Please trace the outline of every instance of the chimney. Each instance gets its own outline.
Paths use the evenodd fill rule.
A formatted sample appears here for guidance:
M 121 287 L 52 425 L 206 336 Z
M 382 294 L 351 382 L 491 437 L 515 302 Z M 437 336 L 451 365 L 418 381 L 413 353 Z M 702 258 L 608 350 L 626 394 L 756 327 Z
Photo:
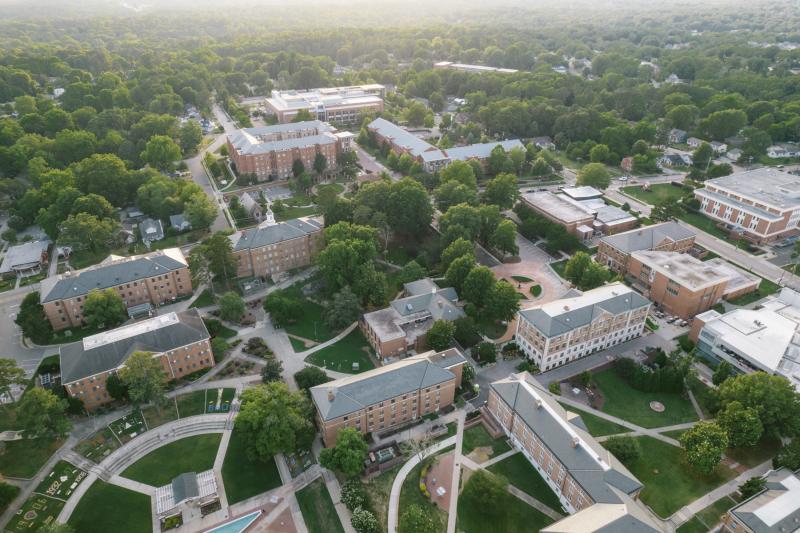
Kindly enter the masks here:
M 537 398 L 536 401 L 536 405 L 537 409 L 539 409 L 541 408 L 543 404 L 542 400 Z
M 577 448 L 579 446 L 580 442 L 579 438 L 576 435 L 572 440 L 572 446 L 573 448 Z
M 331 402 L 335 399 L 334 389 L 329 389 L 328 392 L 328 401 Z

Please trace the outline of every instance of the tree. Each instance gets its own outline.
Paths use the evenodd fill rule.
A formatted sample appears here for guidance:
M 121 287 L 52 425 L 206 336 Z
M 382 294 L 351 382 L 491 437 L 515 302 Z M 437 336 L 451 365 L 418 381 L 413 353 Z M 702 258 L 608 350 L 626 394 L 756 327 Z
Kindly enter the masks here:
M 427 270 L 415 261 L 411 260 L 400 271 L 398 278 L 402 284 L 409 283 L 421 279 L 427 276 Z
M 610 183 L 610 176 L 604 165 L 600 163 L 589 163 L 579 170 L 577 177 L 577 184 L 584 186 L 591 186 L 600 189 L 604 189 L 608 187 Z
M 483 511 L 487 513 L 499 514 L 504 512 L 502 504 L 507 494 L 507 479 L 482 469 L 476 471 L 470 476 L 469 480 L 463 490 L 462 494 L 475 495 L 479 495 Z
M 519 190 L 517 184 L 517 177 L 513 174 L 505 173 L 501 173 L 487 183 L 483 196 L 483 201 L 492 204 L 499 206 L 503 210 L 511 208 L 519 197 Z
M 67 401 L 56 396 L 52 391 L 39 387 L 34 387 L 25 393 L 18 403 L 17 412 L 17 424 L 24 432 L 25 438 L 61 438 L 69 432 L 71 424 L 66 416 Z
M 498 144 L 491 151 L 487 163 L 488 174 L 494 176 L 505 170 L 508 157 L 503 147 L 504 146 Z
M 0 508 L 7 508 L 20 492 L 20 488 L 14 485 L 4 482 L 0 482 Z
M 313 365 L 309 365 L 294 374 L 295 381 L 299 389 L 307 391 L 312 387 L 326 383 L 332 380 L 321 368 Z
M 447 269 L 445 276 L 447 283 L 455 288 L 460 292 L 466 279 L 475 266 L 475 260 L 474 256 L 464 255 L 452 261 Z
M 409 125 L 414 126 L 419 126 L 423 125 L 425 117 L 427 114 L 427 108 L 420 101 L 415 101 L 406 109 L 405 118 Z
M 267 358 L 264 366 L 261 371 L 262 382 L 265 383 L 280 381 L 283 371 L 283 367 L 282 362 L 273 356 Z
M 587 267 L 578 285 L 579 289 L 584 290 L 590 290 L 598 287 L 604 284 L 609 279 L 611 274 L 606 268 L 599 264 L 592 261 Z
M 717 423 L 726 431 L 729 441 L 731 447 L 748 447 L 755 446 L 759 441 L 763 435 L 764 429 L 756 410 L 751 408 L 745 408 L 737 401 L 732 401 L 726 405 L 724 409 L 717 414 Z
M 23 335 L 32 341 L 37 344 L 48 344 L 52 338 L 53 332 L 51 324 L 44 311 L 43 307 L 40 302 L 40 295 L 38 291 L 26 294 L 21 303 L 15 322 L 21 329 Z
M 738 375 L 723 382 L 718 389 L 720 407 L 723 411 L 730 402 L 737 401 L 745 408 L 750 408 L 756 411 L 766 433 L 779 436 L 794 436 L 800 434 L 800 396 L 785 377 L 771 375 L 761 372 Z
M 388 203 L 387 219 L 393 230 L 399 233 L 411 236 L 421 235 L 427 232 L 433 216 L 433 208 L 425 188 L 417 181 L 412 178 L 407 177 L 391 185 Z
M 370 501 L 365 486 L 358 478 L 352 478 L 345 481 L 341 485 L 341 500 L 349 510 L 353 511 L 359 508 L 368 508 Z
M 87 195 L 77 197 L 72 204 L 71 214 L 86 213 L 94 216 L 99 219 L 112 218 L 115 214 L 115 209 L 106 198 L 96 194 L 91 193 Z
M 275 326 L 280 328 L 297 320 L 302 316 L 303 310 L 300 302 L 293 298 L 286 295 L 281 291 L 276 291 L 267 295 L 264 304 L 264 310 L 270 314 L 270 318 Z
M 783 446 L 779 451 L 773 460 L 773 467 L 776 468 L 785 467 L 793 471 L 797 470 L 800 466 L 800 439 L 794 438 L 791 442 Z
M 692 166 L 704 173 L 709 166 L 714 157 L 714 152 L 709 143 L 703 142 L 696 148 L 692 154 Z
M 589 151 L 590 161 L 594 163 L 606 163 L 609 159 L 610 153 L 609 146 L 602 144 L 598 144 Z
M 565 275 L 566 279 L 575 285 L 579 285 L 584 274 L 591 264 L 592 260 L 590 256 L 584 252 L 576 252 L 567 262 L 565 266 Z
M 491 319 L 497 321 L 507 321 L 512 320 L 519 308 L 519 296 L 515 289 L 511 284 L 504 280 L 499 280 L 491 288 L 487 296 L 487 302 L 485 305 L 485 313 Z
M 711 422 L 700 422 L 680 435 L 680 441 L 686 453 L 687 462 L 697 471 L 706 475 L 711 474 L 717 467 L 728 444 L 728 438 L 726 433 L 718 424 Z
M 491 342 L 486 341 L 482 342 L 478 346 L 477 355 L 477 359 L 483 363 L 495 363 L 497 354 L 497 349 L 495 344 Z
M 620 461 L 627 464 L 636 460 L 640 457 L 641 451 L 637 440 L 630 437 L 619 436 L 615 437 L 611 437 L 602 444 L 607 449 Z
M 236 274 L 237 261 L 233 253 L 232 243 L 225 234 L 221 232 L 217 232 L 203 242 L 202 247 L 199 252 L 207 258 L 209 270 L 215 275 L 228 279 Z
M 336 437 L 336 443 L 334 447 L 323 449 L 319 457 L 321 465 L 326 468 L 343 474 L 348 477 L 355 477 L 363 471 L 364 467 L 364 462 L 367 456 L 368 446 L 360 432 L 354 428 L 347 427 L 338 431 Z
M 441 319 L 435 321 L 427 333 L 427 343 L 434 351 L 443 351 L 450 347 L 452 344 L 455 332 L 455 326 L 452 322 Z
M 190 120 L 183 123 L 180 128 L 179 131 L 180 146 L 183 154 L 189 154 L 195 151 L 197 147 L 203 139 L 203 133 L 198 122 L 193 120 Z
M 739 492 L 741 495 L 743 501 L 761 492 L 765 488 L 766 480 L 762 477 L 752 477 L 739 486 Z
M 314 170 L 318 175 L 322 175 L 327 168 L 328 164 L 327 159 L 321 152 L 317 152 L 314 159 L 313 166 Z
M 445 212 L 452 206 L 462 204 L 476 205 L 478 201 L 477 191 L 455 181 L 448 181 L 439 186 L 434 192 L 437 207 L 440 211 Z
M 712 383 L 717 386 L 721 385 L 722 383 L 730 377 L 735 376 L 737 372 L 735 370 L 733 366 L 723 359 L 714 371 L 712 375 Z
M 677 218 L 683 211 L 680 205 L 673 200 L 665 200 L 667 199 L 657 202 L 651 211 L 650 218 L 655 222 L 663 222 Z
M 183 214 L 190 224 L 193 230 L 208 230 L 216 219 L 218 211 L 215 203 L 204 193 L 198 193 L 191 196 L 184 204 L 184 209 Z
M 235 323 L 239 323 L 246 310 L 246 306 L 242 297 L 234 291 L 228 291 L 221 296 L 218 301 L 220 317 L 224 320 Z
M 122 400 L 128 398 L 128 389 L 126 384 L 122 380 L 117 373 L 110 374 L 106 381 L 106 389 L 110 396 L 116 400 Z
M 405 508 L 399 518 L 398 527 L 398 533 L 436 533 L 439 531 L 438 526 L 434 521 L 430 513 L 417 504 L 413 504 Z
M 165 394 L 167 377 L 160 360 L 154 357 L 151 352 L 137 351 L 129 356 L 119 374 L 120 378 L 126 387 L 131 402 L 136 406 L 151 404 L 155 405 L 159 411 L 166 400 Z
M 24 370 L 18 367 L 16 360 L 5 358 L 0 358 L 0 396 L 5 395 L 9 402 L 9 403 L 13 403 L 14 399 L 11 393 L 11 389 L 12 385 L 21 385 L 26 383 L 26 378 Z
M 449 244 L 442 253 L 440 260 L 442 271 L 446 272 L 454 260 L 465 255 L 471 257 L 474 263 L 475 254 L 474 253 L 475 246 L 472 242 L 462 238 L 458 238 Z
M 292 167 L 292 171 L 294 178 L 298 178 L 305 173 L 305 166 L 302 160 L 298 158 L 293 161 Z
M 148 140 L 143 151 L 140 155 L 141 159 L 159 170 L 167 170 L 172 168 L 173 164 L 181 158 L 181 149 L 172 138 L 165 135 L 155 135 Z
M 496 282 L 494 274 L 488 267 L 481 265 L 474 267 L 469 273 L 463 283 L 462 290 L 463 298 L 479 307 L 484 306 L 488 299 L 489 294 Z
M 496 250 L 507 255 L 515 255 L 519 253 L 519 249 L 516 243 L 517 227 L 515 223 L 505 218 L 496 228 L 490 239 L 491 246 Z
M 358 296 L 351 290 L 349 286 L 345 286 L 338 292 L 334 296 L 330 303 L 326 306 L 323 317 L 326 325 L 335 330 L 342 329 L 357 321 L 362 312 L 362 308 Z
M 235 428 L 243 437 L 248 457 L 268 462 L 278 453 L 288 453 L 300 449 L 309 449 L 315 434 L 313 409 L 306 395 L 300 392 L 290 392 L 286 384 L 281 382 L 273 382 L 246 389 L 242 394 L 240 411 L 235 420 Z
M 535 176 L 539 177 L 548 175 L 552 172 L 552 168 L 544 158 L 540 156 L 533 163 L 531 172 Z
M 736 135 L 747 123 L 747 116 L 744 111 L 737 109 L 725 109 L 720 111 L 716 111 L 700 121 L 699 129 L 703 131 L 709 138 L 720 141 L 730 136 Z
M 453 181 L 462 185 L 473 191 L 477 191 L 477 179 L 474 171 L 471 165 L 463 161 L 457 160 L 451 162 L 449 165 L 440 171 L 440 183 L 445 184 Z
M 381 529 L 375 515 L 370 511 L 360 507 L 352 511 L 351 524 L 356 533 L 380 533 Z
M 109 246 L 116 240 L 116 236 L 120 228 L 120 224 L 115 220 L 109 218 L 101 219 L 87 213 L 80 213 L 70 216 L 62 223 L 59 229 L 59 242 L 71 246 L 76 249 L 83 249 L 87 248 L 95 252 Z
M 125 304 L 119 294 L 114 290 L 110 288 L 105 290 L 94 289 L 89 292 L 85 299 L 83 310 L 84 320 L 91 329 L 112 328 L 120 324 L 125 320 L 126 314 Z

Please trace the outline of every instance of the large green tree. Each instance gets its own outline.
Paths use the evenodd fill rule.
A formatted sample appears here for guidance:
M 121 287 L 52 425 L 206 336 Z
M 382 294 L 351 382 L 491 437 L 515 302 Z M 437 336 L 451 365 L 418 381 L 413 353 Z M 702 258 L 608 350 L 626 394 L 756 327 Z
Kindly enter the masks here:
M 348 285 L 339 290 L 334 296 L 324 310 L 324 319 L 326 324 L 335 330 L 343 329 L 358 320 L 362 312 L 362 308 L 358 296 L 351 290 Z
M 120 224 L 114 219 L 108 218 L 100 219 L 93 215 L 86 213 L 80 213 L 68 216 L 60 226 L 58 239 L 59 243 L 69 245 L 76 249 L 88 249 L 95 252 L 111 246 L 116 242 L 118 233 L 121 228 Z
M 166 389 L 167 375 L 164 370 L 160 359 L 153 356 L 152 352 L 138 351 L 129 356 L 119 374 L 121 380 L 126 387 L 128 397 L 133 404 L 137 406 L 153 404 L 160 410 L 166 399 L 165 393 Z
M 164 135 L 156 135 L 147 140 L 144 151 L 139 155 L 143 160 L 152 166 L 160 170 L 167 170 L 172 168 L 175 162 L 181 158 L 181 148 L 171 137 Z
M 11 393 L 11 387 L 14 385 L 21 385 L 26 383 L 26 378 L 24 370 L 18 366 L 16 360 L 5 358 L 0 358 L 0 396 L 4 396 L 8 399 L 10 403 L 13 403 L 14 399 Z
M 761 372 L 739 375 L 726 380 L 718 387 L 718 395 L 721 409 L 725 410 L 730 403 L 736 401 L 744 408 L 752 409 L 756 411 L 766 433 L 779 436 L 795 436 L 800 434 L 800 396 L 788 380 L 784 377 L 771 375 Z
M 717 415 L 717 422 L 726 432 L 728 436 L 729 442 L 732 447 L 751 447 L 756 445 L 760 440 L 764 430 L 763 426 L 756 410 L 752 408 L 745 408 L 737 401 L 731 401 Z
M 67 401 L 56 396 L 52 391 L 39 387 L 33 387 L 24 394 L 17 407 L 17 424 L 24 432 L 25 438 L 59 438 L 65 436 L 71 428 L 71 424 L 66 415 Z
M 218 299 L 219 309 L 219 317 L 230 322 L 239 323 L 244 315 L 246 308 L 245 302 L 239 294 L 233 291 L 227 291 Z
M 213 201 L 204 193 L 193 194 L 185 203 L 183 214 L 191 225 L 192 229 L 203 230 L 208 230 L 216 219 L 218 211 L 217 207 Z
M 710 474 L 716 469 L 729 442 L 726 432 L 718 424 L 711 422 L 701 422 L 684 432 L 680 437 L 680 441 L 685 451 L 687 462 L 697 471 L 706 475 Z
M 431 349 L 438 351 L 444 350 L 450 347 L 452 344 L 455 332 L 455 326 L 451 321 L 441 319 L 435 321 L 427 333 L 427 342 Z
M 577 184 L 584 186 L 591 186 L 602 190 L 608 187 L 610 183 L 610 174 L 604 165 L 600 163 L 589 163 L 579 170 L 577 177 Z
M 320 464 L 324 467 L 341 473 L 348 477 L 352 477 L 356 476 L 362 472 L 364 468 L 364 463 L 367 456 L 368 446 L 360 432 L 353 428 L 346 428 L 338 431 L 336 437 L 336 444 L 332 447 L 323 449 L 319 456 Z

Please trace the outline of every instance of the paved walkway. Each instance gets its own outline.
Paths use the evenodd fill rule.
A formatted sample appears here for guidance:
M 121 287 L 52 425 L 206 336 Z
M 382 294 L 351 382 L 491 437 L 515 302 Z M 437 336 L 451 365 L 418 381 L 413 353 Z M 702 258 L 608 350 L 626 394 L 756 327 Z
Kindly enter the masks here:
M 508 492 L 537 510 L 549 517 L 555 521 L 561 520 L 565 516 L 555 511 L 537 499 L 524 492 L 510 483 L 507 487 Z
M 458 423 L 454 455 L 453 470 L 451 485 L 449 509 L 447 527 L 447 533 L 455 533 L 456 529 L 458 500 L 460 484 L 461 467 L 464 457 L 462 454 L 464 428 L 466 412 L 460 409 L 458 417 Z
M 401 468 L 394 480 L 391 488 L 388 511 L 388 533 L 396 533 L 397 529 L 399 514 L 399 507 L 400 493 L 405 479 L 412 469 L 421 462 L 420 454 L 414 454 Z M 456 436 L 452 436 L 430 447 L 425 451 L 424 456 L 426 457 L 438 452 L 456 443 Z
M 337 342 L 344 338 L 358 326 L 357 320 L 346 328 L 336 336 L 329 340 L 314 346 L 302 352 L 296 352 L 296 355 L 304 359 L 308 356 Z

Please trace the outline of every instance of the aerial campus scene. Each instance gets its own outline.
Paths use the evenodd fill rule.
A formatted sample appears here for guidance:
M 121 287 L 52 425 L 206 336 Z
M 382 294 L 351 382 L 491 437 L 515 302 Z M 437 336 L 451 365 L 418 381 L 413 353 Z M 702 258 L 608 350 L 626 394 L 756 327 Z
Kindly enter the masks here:
M 31 533 L 781 533 L 800 532 L 800 215 L 800 4 L 795 0 L 611 1 L 183 0 L 152 3 L 110 0 L 0 0 L 0 533 Z

